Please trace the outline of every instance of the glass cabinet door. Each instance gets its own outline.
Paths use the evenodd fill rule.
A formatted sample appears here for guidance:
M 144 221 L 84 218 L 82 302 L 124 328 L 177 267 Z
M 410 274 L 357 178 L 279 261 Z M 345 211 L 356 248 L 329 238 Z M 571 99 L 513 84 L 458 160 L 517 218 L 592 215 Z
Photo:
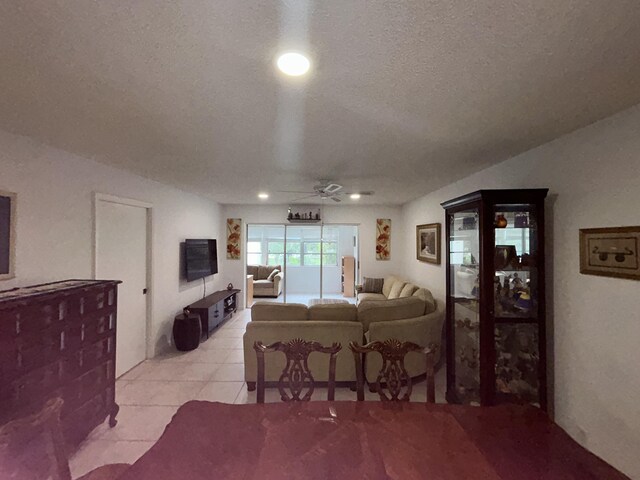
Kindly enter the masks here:
M 449 322 L 452 322 L 454 367 L 452 386 L 458 401 L 464 403 L 476 403 L 480 401 L 480 313 L 479 308 L 480 286 L 480 242 L 478 218 L 478 208 L 453 213 L 449 217 L 449 265 L 450 293 L 449 304 L 451 308 Z
M 494 286 L 493 290 L 495 350 L 495 384 L 496 398 L 499 402 L 502 397 L 511 397 L 519 401 L 537 402 L 539 398 L 539 331 L 538 312 L 539 308 L 538 241 L 538 227 L 535 205 L 495 205 L 494 210 L 495 253 L 494 260 Z

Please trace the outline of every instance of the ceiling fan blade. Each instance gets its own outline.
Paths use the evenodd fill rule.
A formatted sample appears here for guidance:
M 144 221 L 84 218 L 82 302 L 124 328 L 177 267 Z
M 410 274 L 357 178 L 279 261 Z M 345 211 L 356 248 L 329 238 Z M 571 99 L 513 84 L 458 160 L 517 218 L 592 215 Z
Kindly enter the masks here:
M 330 196 L 332 197 L 328 197 L 332 200 L 336 202 L 341 202 L 341 199 L 335 196 Z
M 310 195 L 309 195 L 302 197 L 291 200 L 290 201 L 290 202 L 294 202 L 310 198 L 315 197 L 318 195 L 316 194 L 312 194 Z M 304 193 L 306 193 L 305 191 Z

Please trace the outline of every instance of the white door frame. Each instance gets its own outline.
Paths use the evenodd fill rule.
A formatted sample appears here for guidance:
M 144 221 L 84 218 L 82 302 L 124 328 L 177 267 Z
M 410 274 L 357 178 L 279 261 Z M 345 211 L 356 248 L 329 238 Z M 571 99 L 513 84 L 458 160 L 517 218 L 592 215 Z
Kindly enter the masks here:
M 153 310 L 153 297 L 154 293 L 152 271 L 152 221 L 153 205 L 150 203 L 128 198 L 94 192 L 93 205 L 93 231 L 92 254 L 93 258 L 92 271 L 93 278 L 96 279 L 97 273 L 98 231 L 98 217 L 97 210 L 99 201 L 143 208 L 146 208 L 146 283 L 147 287 L 146 302 L 145 342 L 146 350 L 145 359 L 153 358 L 154 354 L 153 346 L 151 340 Z

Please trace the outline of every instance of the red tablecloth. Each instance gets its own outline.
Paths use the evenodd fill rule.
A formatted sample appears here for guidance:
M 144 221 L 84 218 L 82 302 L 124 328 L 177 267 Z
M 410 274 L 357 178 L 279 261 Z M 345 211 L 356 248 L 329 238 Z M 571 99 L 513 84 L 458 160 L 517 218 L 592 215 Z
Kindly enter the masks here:
M 180 408 L 158 442 L 132 466 L 120 480 L 209 479 L 366 479 L 496 479 L 539 480 L 543 479 L 612 480 L 627 478 L 577 444 L 542 412 L 534 407 L 506 406 L 488 408 L 444 405 L 404 404 L 389 405 L 378 402 L 321 402 L 237 405 L 191 401 Z

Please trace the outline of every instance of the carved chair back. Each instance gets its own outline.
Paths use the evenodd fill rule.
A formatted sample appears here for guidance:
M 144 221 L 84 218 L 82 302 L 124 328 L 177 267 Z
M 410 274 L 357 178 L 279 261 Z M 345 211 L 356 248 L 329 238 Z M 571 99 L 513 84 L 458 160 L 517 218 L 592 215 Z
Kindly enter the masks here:
M 388 339 L 383 342 L 375 341 L 362 346 L 355 342 L 350 342 L 350 347 L 355 357 L 357 377 L 357 397 L 360 402 L 364 400 L 364 378 L 362 355 L 377 352 L 382 356 L 382 366 L 375 382 L 375 387 L 382 401 L 409 401 L 412 391 L 412 380 L 405 367 L 404 361 L 406 354 L 412 351 L 425 353 L 427 394 L 427 403 L 435 403 L 434 364 L 434 356 L 435 346 L 425 348 L 411 342 L 402 342 L 396 339 Z M 384 392 L 385 387 L 388 393 Z
M 265 346 L 259 341 L 254 342 L 254 347 L 257 357 L 257 403 L 264 403 L 265 387 L 265 352 L 283 352 L 286 358 L 286 364 L 278 380 L 278 387 L 282 401 L 309 401 L 314 391 L 314 378 L 308 366 L 308 358 L 311 352 L 329 353 L 328 400 L 334 400 L 335 388 L 336 355 L 341 349 L 341 345 L 335 342 L 331 347 L 326 347 L 317 342 L 298 338 L 285 342 L 278 342 Z
M 61 423 L 60 416 L 64 401 L 57 396 L 48 400 L 40 411 L 11 421 L 0 427 L 0 478 L 30 479 L 43 478 L 54 480 L 72 480 L 68 461 L 67 450 Z M 130 464 L 109 464 L 96 468 L 76 480 L 95 480 L 116 479 L 129 468 Z
M 60 413 L 64 402 L 61 398 L 56 397 L 49 400 L 39 412 L 12 421 L 0 427 L 0 461 L 3 465 L 0 471 L 3 475 L 15 475 L 19 478 L 27 473 L 36 471 L 55 480 L 71 480 L 71 474 L 69 468 L 65 445 L 60 422 Z M 23 458 L 18 457 L 28 452 L 28 455 Z

